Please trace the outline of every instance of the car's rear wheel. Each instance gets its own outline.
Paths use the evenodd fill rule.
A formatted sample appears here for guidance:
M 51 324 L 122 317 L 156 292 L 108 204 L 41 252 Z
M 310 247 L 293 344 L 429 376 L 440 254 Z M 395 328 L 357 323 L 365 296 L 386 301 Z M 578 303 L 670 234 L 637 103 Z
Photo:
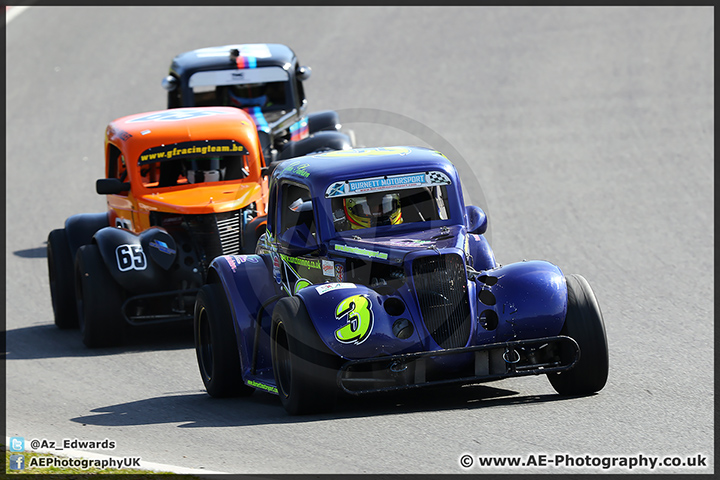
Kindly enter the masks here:
M 194 313 L 194 331 L 196 354 L 199 368 L 203 382 L 208 393 L 214 397 L 246 396 L 252 394 L 254 390 L 243 383 L 239 353 L 230 310 L 221 285 L 214 283 L 204 285 L 199 292 L 196 299 Z
M 334 355 L 320 339 L 301 300 L 297 296 L 280 299 L 273 311 L 271 329 L 271 352 L 273 369 L 279 396 L 284 407 L 289 414 L 296 415 L 327 412 L 333 409 L 337 398 L 336 376 L 339 365 L 338 357 Z
M 565 323 L 560 334 L 571 337 L 578 343 L 580 350 L 580 358 L 573 368 L 563 372 L 548 374 L 549 379 L 553 387 L 558 393 L 566 395 L 584 395 L 594 393 L 602 389 L 606 384 L 609 368 L 609 354 L 603 317 L 595 295 L 586 279 L 580 275 L 566 275 L 568 296 L 567 313 Z M 571 353 L 566 351 L 560 351 L 565 361 Z
M 50 232 L 47 243 L 47 254 L 49 283 L 55 323 L 58 328 L 65 329 L 79 328 L 74 288 L 74 272 L 72 256 L 67 238 L 65 229 L 57 229 Z
M 79 324 L 82 335 L 83 343 L 90 348 L 114 346 L 121 344 L 124 338 L 125 324 L 121 311 L 124 295 L 122 288 L 114 281 L 103 260 L 97 245 L 91 244 L 79 247 L 75 262 L 75 287 L 76 305 Z

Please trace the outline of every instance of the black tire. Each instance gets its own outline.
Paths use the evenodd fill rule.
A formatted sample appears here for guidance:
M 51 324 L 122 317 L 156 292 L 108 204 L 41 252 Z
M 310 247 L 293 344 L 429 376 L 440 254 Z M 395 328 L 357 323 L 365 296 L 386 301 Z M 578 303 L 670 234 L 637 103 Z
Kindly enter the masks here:
M 327 412 L 334 408 L 337 396 L 336 376 L 339 368 L 339 358 L 331 352 L 318 336 L 302 301 L 296 297 L 287 297 L 280 300 L 273 311 L 271 333 L 271 352 L 273 369 L 278 392 L 283 406 L 290 415 L 298 415 Z
M 548 374 L 550 382 L 555 390 L 562 395 L 586 395 L 600 391 L 605 385 L 608 377 L 609 363 L 608 347 L 602 314 L 595 295 L 586 279 L 580 275 L 570 275 L 566 277 L 568 296 L 567 313 L 565 323 L 560 333 L 574 339 L 580 347 L 580 358 L 573 368 L 563 372 Z M 568 352 L 560 352 L 567 357 Z
M 74 264 L 65 229 L 57 229 L 50 232 L 47 243 L 47 255 L 49 282 L 55 325 L 62 329 L 73 329 L 79 327 L 74 287 Z
M 196 355 L 201 376 L 207 392 L 213 397 L 249 396 L 255 390 L 243 383 L 240 358 L 230 310 L 221 285 L 217 283 L 203 285 L 196 298 L 194 313 L 194 331 Z
M 121 307 L 124 300 L 124 293 L 121 287 L 115 282 L 103 260 L 97 245 L 89 244 L 80 247 L 76 255 L 75 266 L 75 291 L 79 325 L 81 330 L 83 343 L 88 347 L 93 348 L 115 346 L 120 344 L 124 341 L 125 323 L 121 311 Z

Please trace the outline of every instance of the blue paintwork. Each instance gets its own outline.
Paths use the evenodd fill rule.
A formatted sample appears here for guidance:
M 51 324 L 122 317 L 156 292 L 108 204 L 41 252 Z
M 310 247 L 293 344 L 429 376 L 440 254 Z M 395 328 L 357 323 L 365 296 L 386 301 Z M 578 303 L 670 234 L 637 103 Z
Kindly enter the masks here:
M 412 281 L 412 267 L 414 259 L 442 254 L 458 254 L 463 260 L 472 255 L 472 269 L 468 269 L 466 281 L 472 324 L 466 347 L 502 342 L 558 335 L 566 318 L 567 290 L 563 273 L 555 265 L 542 261 L 531 261 L 499 266 L 484 235 L 468 233 L 468 210 L 474 226 L 482 224 L 484 212 L 465 208 L 460 181 L 454 167 L 441 153 L 422 148 L 399 147 L 394 149 L 366 149 L 309 156 L 282 162 L 271 176 L 271 189 L 281 181 L 290 180 L 308 187 L 312 197 L 320 247 L 319 258 L 346 267 L 348 259 L 357 258 L 402 268 L 406 279 L 404 285 L 388 296 L 372 288 L 345 280 L 342 284 L 325 283 L 308 286 L 298 292 L 322 341 L 338 356 L 350 360 L 417 352 L 435 351 L 441 349 L 425 327 Z M 447 187 L 449 217 L 444 220 L 423 223 L 423 230 L 413 223 L 365 229 L 361 237 L 354 237 L 356 231 L 335 232 L 331 218 L 330 199 L 325 196 L 328 187 L 339 180 L 440 170 L 452 181 Z M 256 345 L 254 337 L 257 314 L 262 303 L 283 292 L 273 276 L 272 256 L 268 255 L 219 257 L 212 264 L 211 269 L 221 281 L 232 309 L 244 379 L 273 386 L 269 331 L 273 302 L 268 305 L 261 317 L 262 328 Z M 336 319 L 336 310 L 342 301 L 354 295 L 363 295 L 368 299 L 373 321 L 371 335 L 357 343 L 342 343 L 334 333 L 347 323 L 347 317 Z M 414 326 L 414 333 L 407 339 L 397 338 L 392 331 L 393 323 L 400 318 L 408 319 Z M 471 354 L 437 359 L 437 363 L 451 369 L 473 359 Z M 486 330 L 478 319 L 481 313 L 490 309 L 497 314 L 498 326 Z M 400 315 L 390 315 L 383 306 L 391 297 L 403 302 L 405 309 Z M 268 233 L 271 245 L 276 234 L 276 214 L 268 214 Z M 251 374 L 251 360 L 256 349 L 256 372 Z

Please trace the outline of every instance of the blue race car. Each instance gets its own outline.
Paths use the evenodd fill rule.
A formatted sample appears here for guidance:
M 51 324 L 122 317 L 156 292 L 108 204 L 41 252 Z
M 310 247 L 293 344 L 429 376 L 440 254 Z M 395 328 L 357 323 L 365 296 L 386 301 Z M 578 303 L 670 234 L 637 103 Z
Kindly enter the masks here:
M 469 384 L 518 376 L 546 374 L 557 392 L 570 395 L 595 393 L 604 387 L 608 373 L 608 351 L 602 314 L 591 287 L 581 275 L 564 275 L 558 267 L 545 261 L 527 261 L 499 266 L 484 235 L 488 223 L 485 212 L 477 206 L 465 206 L 457 170 L 441 152 L 415 147 L 388 147 L 328 152 L 280 162 L 271 177 L 266 233 L 259 240 L 255 255 L 227 255 L 216 258 L 196 301 L 194 313 L 195 345 L 202 380 L 210 396 L 248 395 L 257 389 L 278 394 L 288 414 L 304 414 L 331 410 L 340 394 L 358 395 L 443 384 Z

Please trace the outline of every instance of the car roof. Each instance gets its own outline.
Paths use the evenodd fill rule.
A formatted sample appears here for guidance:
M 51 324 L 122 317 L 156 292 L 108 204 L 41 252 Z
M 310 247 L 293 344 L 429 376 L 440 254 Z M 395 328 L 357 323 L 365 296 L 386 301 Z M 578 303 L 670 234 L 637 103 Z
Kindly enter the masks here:
M 225 69 L 234 67 L 241 68 L 236 60 L 232 59 L 230 53 L 232 49 L 237 49 L 243 59 L 252 64 L 253 67 L 272 66 L 278 66 L 287 70 L 297 62 L 294 52 L 286 45 L 278 44 L 231 44 L 227 45 L 202 48 L 182 53 L 173 58 L 170 70 L 181 77 L 188 76 L 197 71 L 206 70 Z
M 331 184 L 378 177 L 386 177 L 432 171 L 445 173 L 449 184 L 458 183 L 457 172 L 451 162 L 441 153 L 435 150 L 423 147 L 403 146 L 364 148 L 334 151 L 290 159 L 280 163 L 273 173 L 274 178 L 291 180 L 308 185 L 314 197 L 328 197 L 328 190 Z
M 150 148 L 182 142 L 218 140 L 234 140 L 239 142 L 253 154 L 260 149 L 256 127 L 250 116 L 245 111 L 232 107 L 187 107 L 141 113 L 119 118 L 109 123 L 106 130 L 106 142 L 111 143 L 121 150 L 131 163 L 136 163 L 141 153 Z

